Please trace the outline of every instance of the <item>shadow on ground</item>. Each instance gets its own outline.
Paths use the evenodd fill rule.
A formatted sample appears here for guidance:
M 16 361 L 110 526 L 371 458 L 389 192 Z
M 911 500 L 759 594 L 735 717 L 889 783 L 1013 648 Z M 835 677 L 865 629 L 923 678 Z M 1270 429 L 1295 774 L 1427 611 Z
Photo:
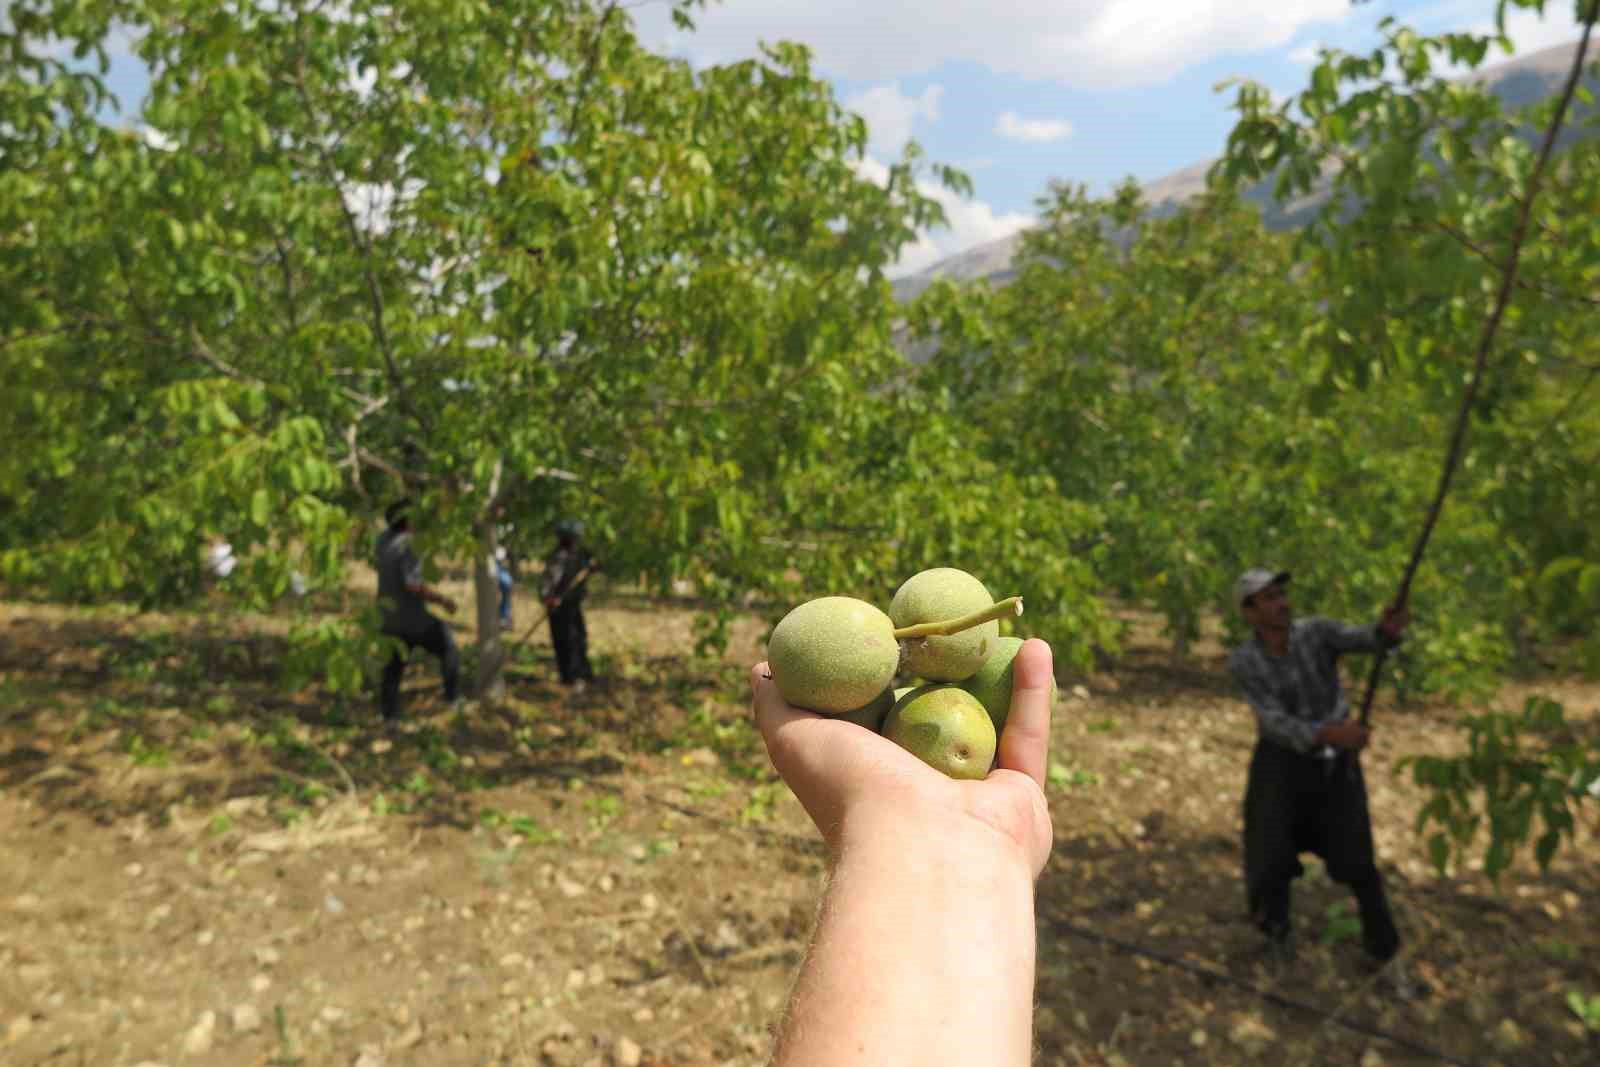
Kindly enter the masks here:
M 315 685 L 290 693 L 280 683 L 288 645 L 282 635 L 229 632 L 213 620 L 195 619 L 151 629 L 115 619 L 54 620 L 20 615 L 5 627 L 0 652 L 0 726 L 11 741 L 0 748 L 0 789 L 24 788 L 47 810 L 79 810 L 104 819 L 159 813 L 178 800 L 212 805 L 237 797 L 267 794 L 297 803 L 344 791 L 389 795 L 430 822 L 466 825 L 476 816 L 470 793 L 533 779 L 606 779 L 620 775 L 624 751 L 658 752 L 689 744 L 705 744 L 739 760 L 752 739 L 730 736 L 708 718 L 697 723 L 696 710 L 715 697 L 716 674 L 684 657 L 654 657 L 623 664 L 598 661 L 616 674 L 578 695 L 553 683 L 553 667 L 529 649 L 510 667 L 505 703 L 451 709 L 442 701 L 436 661 L 419 652 L 407 667 L 401 724 L 386 727 L 378 717 L 373 689 L 355 697 L 330 695 Z

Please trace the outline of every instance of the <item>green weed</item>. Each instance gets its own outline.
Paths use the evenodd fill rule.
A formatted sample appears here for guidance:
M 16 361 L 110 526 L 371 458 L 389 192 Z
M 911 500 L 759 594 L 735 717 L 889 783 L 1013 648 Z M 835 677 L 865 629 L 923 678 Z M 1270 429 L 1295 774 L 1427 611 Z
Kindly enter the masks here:
M 1600 994 L 1587 995 L 1578 990 L 1570 990 L 1566 998 L 1568 1006 L 1588 1030 L 1594 1033 L 1600 1033 Z
M 598 831 L 603 830 L 621 814 L 623 808 L 621 798 L 611 794 L 605 794 L 585 799 L 584 808 L 589 814 L 589 824 L 592 829 Z
M 1361 929 L 1360 919 L 1349 912 L 1346 905 L 1340 902 L 1334 902 L 1328 907 L 1323 928 L 1319 936 L 1319 941 L 1324 945 L 1330 947 L 1359 936 Z
M 1102 777 L 1098 773 L 1052 761 L 1047 772 L 1047 784 L 1057 788 L 1071 789 L 1095 787 L 1102 784 Z

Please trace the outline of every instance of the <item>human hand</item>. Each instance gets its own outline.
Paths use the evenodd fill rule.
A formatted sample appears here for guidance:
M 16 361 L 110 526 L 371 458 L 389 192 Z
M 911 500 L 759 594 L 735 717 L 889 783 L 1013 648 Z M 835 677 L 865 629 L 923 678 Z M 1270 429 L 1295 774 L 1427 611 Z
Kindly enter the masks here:
M 856 724 L 793 708 L 782 697 L 764 661 L 751 674 L 753 712 L 773 764 L 816 824 L 834 860 L 855 847 L 905 849 L 925 841 L 954 863 L 982 862 L 996 855 L 1021 862 L 1034 880 L 1041 873 L 1052 844 L 1052 826 L 1044 791 L 1051 712 L 1053 657 L 1048 643 L 1035 639 L 1025 642 L 1015 658 L 1011 709 L 997 751 L 997 767 L 982 781 L 960 781 L 944 776 L 895 743 Z
M 1405 605 L 1391 605 L 1386 607 L 1379 623 L 1379 629 L 1392 640 L 1398 641 L 1410 622 L 1410 615 L 1409 608 Z
M 1341 750 L 1360 751 L 1369 743 L 1371 730 L 1352 719 L 1322 726 L 1317 733 L 1315 740 L 1320 744 L 1330 745 Z

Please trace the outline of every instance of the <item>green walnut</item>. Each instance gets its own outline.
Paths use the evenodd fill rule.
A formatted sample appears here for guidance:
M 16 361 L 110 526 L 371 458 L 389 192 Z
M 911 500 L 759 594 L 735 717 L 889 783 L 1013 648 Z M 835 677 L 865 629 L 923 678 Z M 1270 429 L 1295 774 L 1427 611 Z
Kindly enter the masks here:
M 1025 641 L 1017 637 L 1002 636 L 997 639 L 994 650 L 975 675 L 963 682 L 962 687 L 975 696 L 988 712 L 998 735 L 1002 735 L 1010 708 L 1014 682 L 1014 659 Z M 1055 702 L 1057 689 L 1053 678 L 1051 688 L 1051 704 Z
M 899 664 L 900 648 L 889 616 L 867 602 L 844 596 L 825 596 L 794 607 L 775 627 L 768 643 L 768 662 L 779 691 L 792 706 L 825 714 L 840 715 L 863 710 L 889 689 Z
M 995 608 L 995 601 L 982 582 L 969 573 L 955 568 L 942 567 L 924 570 L 903 582 L 890 603 L 889 616 L 896 629 L 971 616 Z M 960 682 L 974 675 L 989 657 L 999 636 L 998 622 L 991 619 L 957 632 L 904 640 L 903 670 L 935 682 Z
M 991 719 L 978 698 L 955 684 L 931 684 L 916 689 L 896 702 L 883 725 L 882 734 L 939 771 L 954 779 L 980 780 L 986 777 L 993 762 L 997 745 L 997 736 Z
M 835 717 L 845 721 L 852 722 L 878 733 L 896 699 L 896 694 L 899 690 L 886 689 L 877 698 L 857 710 L 840 714 Z

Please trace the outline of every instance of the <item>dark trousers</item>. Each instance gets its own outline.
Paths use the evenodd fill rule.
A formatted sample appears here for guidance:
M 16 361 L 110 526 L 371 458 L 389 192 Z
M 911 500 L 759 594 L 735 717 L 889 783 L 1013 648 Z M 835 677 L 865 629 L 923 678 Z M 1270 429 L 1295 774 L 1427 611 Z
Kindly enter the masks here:
M 386 636 L 396 638 L 405 644 L 405 651 L 395 650 L 384 668 L 381 690 L 381 708 L 384 719 L 391 720 L 398 718 L 401 681 L 409 654 L 419 646 L 439 659 L 446 701 L 454 701 L 459 693 L 460 655 L 449 627 L 438 617 L 429 615 L 427 622 L 419 630 L 402 632 L 385 631 Z
M 1251 919 L 1270 937 L 1286 936 L 1290 928 L 1291 882 L 1304 872 L 1298 856 L 1309 851 L 1324 860 L 1330 878 L 1350 888 L 1357 898 L 1364 945 L 1369 954 L 1382 962 L 1396 954 L 1400 941 L 1376 865 L 1365 784 L 1358 757 L 1348 754 L 1334 761 L 1303 755 L 1264 739 L 1258 742 L 1252 758 L 1244 807 L 1245 829 L 1244 843 L 1246 888 Z
M 561 684 L 592 680 L 594 676 L 588 657 L 586 625 L 582 611 L 581 601 L 564 601 L 550 613 L 550 630 Z

